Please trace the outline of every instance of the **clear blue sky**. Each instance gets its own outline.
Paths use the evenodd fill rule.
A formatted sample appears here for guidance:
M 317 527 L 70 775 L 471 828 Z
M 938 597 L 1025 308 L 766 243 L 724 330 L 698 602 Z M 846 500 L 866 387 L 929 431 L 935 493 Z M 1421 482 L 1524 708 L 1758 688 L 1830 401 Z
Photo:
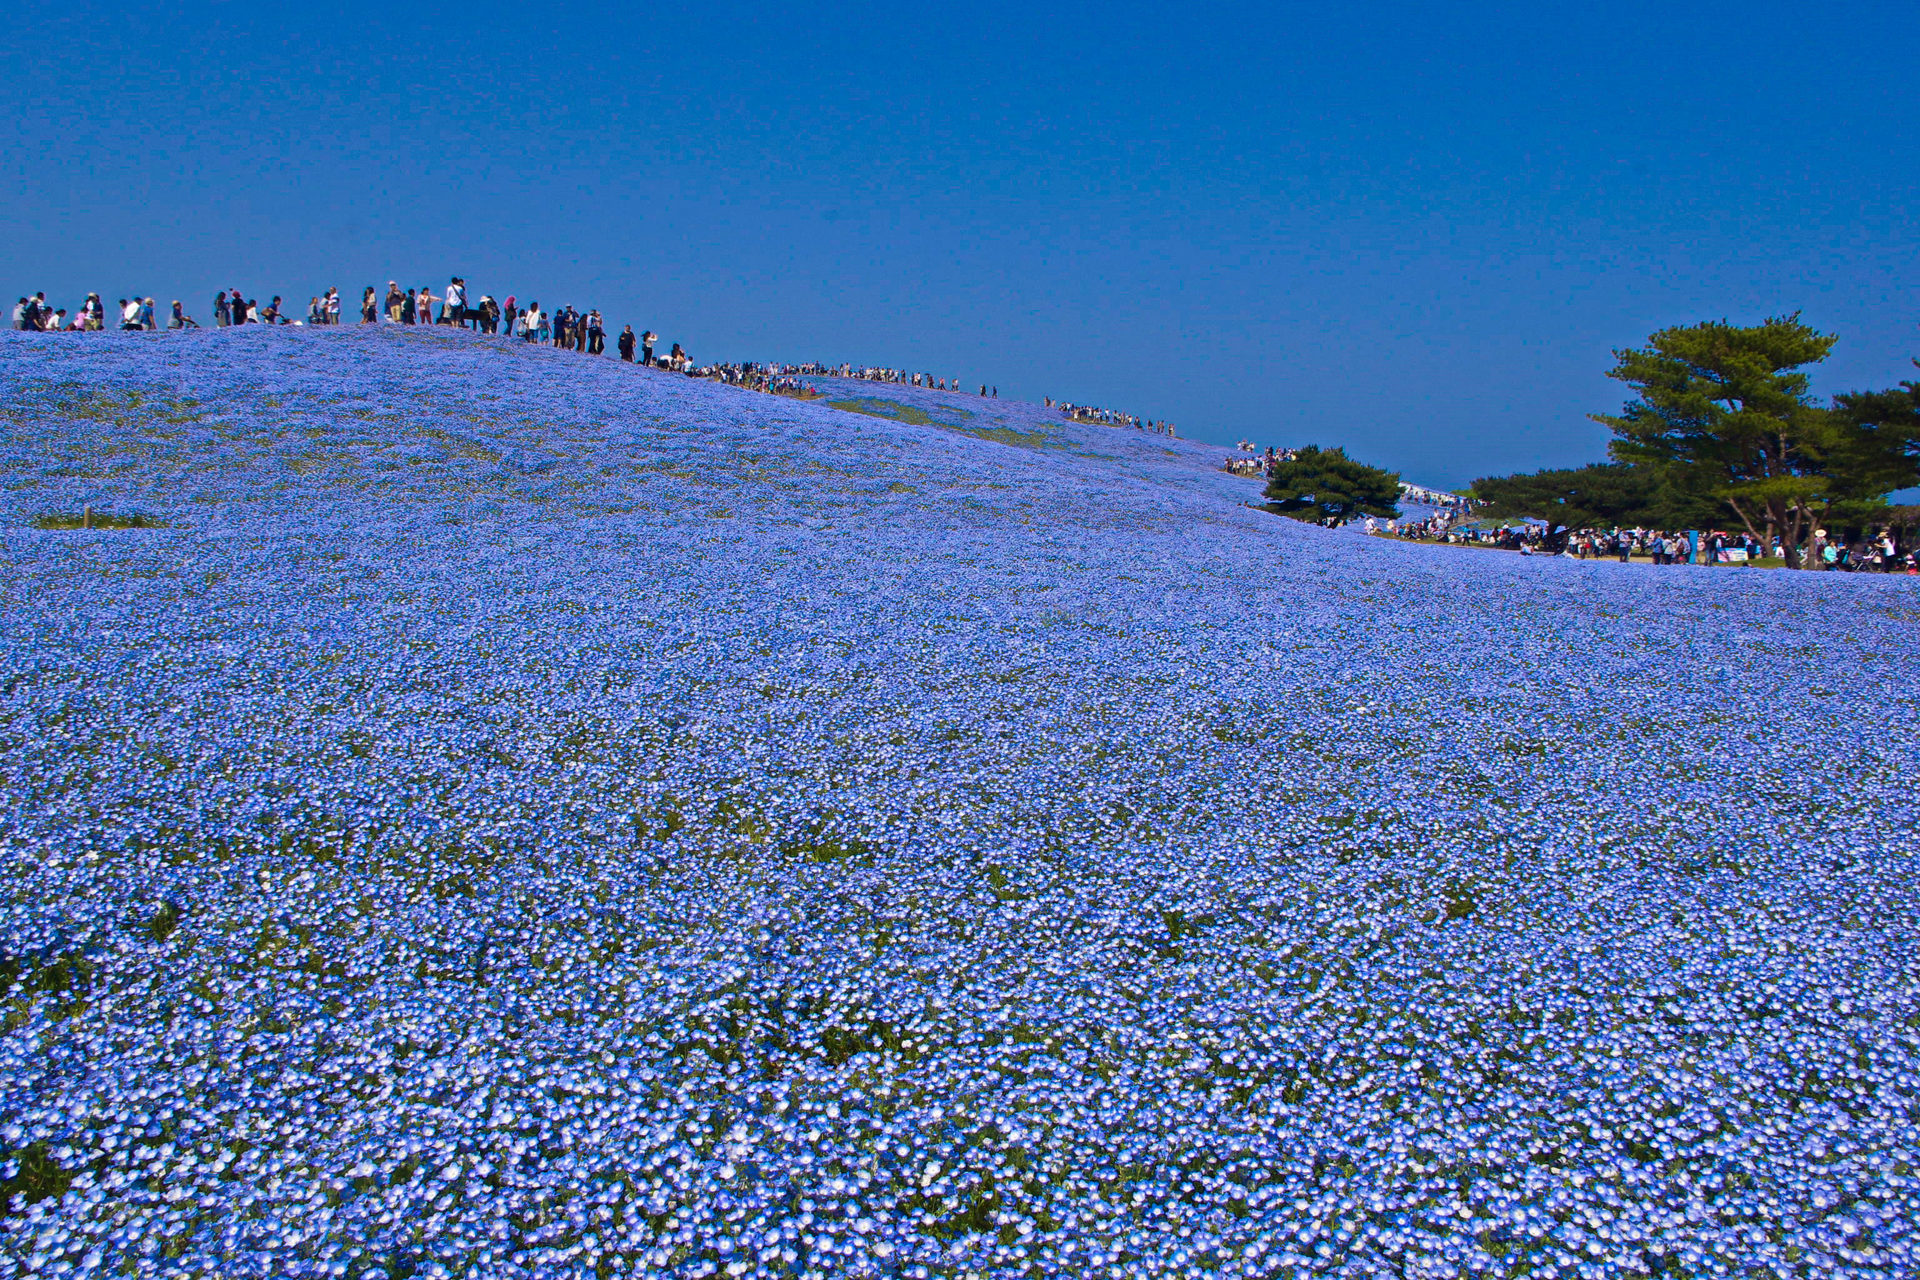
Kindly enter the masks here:
M 70 307 L 88 290 L 184 298 L 203 322 L 221 286 L 304 301 L 322 288 L 467 277 L 477 290 L 600 309 L 710 359 L 854 359 L 997 383 L 1003 395 L 1062 397 L 1170 418 L 1199 439 L 1335 443 L 1429 483 L 1600 458 L 1606 434 L 1583 416 L 1619 406 L 1608 351 L 1669 323 L 1794 311 L 1843 337 L 1819 389 L 1892 384 L 1920 351 L 1914 159 L 1920 126 L 1920 4 L 1709 3 L 1699 4 L 840 5 L 809 7 L 521 5 L 19 4 L 7 6 L 1 255 L 9 298 L 38 288 Z

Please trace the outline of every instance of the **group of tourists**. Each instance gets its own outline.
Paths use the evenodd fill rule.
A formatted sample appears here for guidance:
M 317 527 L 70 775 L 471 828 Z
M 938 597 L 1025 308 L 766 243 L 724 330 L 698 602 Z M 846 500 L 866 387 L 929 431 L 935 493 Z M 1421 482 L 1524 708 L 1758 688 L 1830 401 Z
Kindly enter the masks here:
M 357 310 L 359 324 L 455 326 L 597 356 L 606 352 L 606 323 L 598 309 L 579 310 L 570 305 L 546 311 L 535 300 L 522 305 L 513 294 L 498 302 L 492 295 L 475 292 L 464 278 L 454 275 L 438 294 L 430 284 L 404 289 L 391 280 L 383 293 L 371 285 L 364 287 Z M 649 330 L 636 334 L 629 324 L 618 337 L 616 347 L 622 360 L 712 379 L 736 386 L 811 399 L 820 392 L 802 380 L 808 377 L 839 377 L 962 393 L 961 380 L 891 367 L 819 362 L 791 364 L 748 362 L 696 365 L 677 342 L 668 354 L 655 358 L 658 335 Z M 48 306 L 44 292 L 20 299 L 13 312 L 14 329 L 41 331 L 92 331 L 114 326 L 124 330 L 200 328 L 176 299 L 164 324 L 156 319 L 154 298 L 123 299 L 111 315 L 93 293 L 75 314 Z M 343 324 L 346 312 L 338 286 L 310 297 L 303 314 L 293 314 L 279 294 L 264 303 L 238 288 L 220 290 L 212 301 L 212 324 L 216 329 L 257 324 L 328 326 Z M 1172 423 L 1047 398 L 1045 404 L 1073 420 L 1175 435 Z M 979 384 L 978 396 L 997 399 L 997 385 Z
M 1785 563 L 1785 549 L 1777 534 L 1766 541 L 1750 532 L 1660 530 L 1641 527 L 1569 530 L 1528 522 L 1484 526 L 1476 522 L 1458 522 L 1446 511 L 1413 522 L 1365 520 L 1365 531 L 1411 540 L 1493 548 L 1528 554 L 1555 554 L 1577 559 L 1610 559 L 1625 564 L 1638 560 L 1658 566 L 1689 565 L 1750 565 L 1766 560 Z M 1821 570 L 1920 573 L 1920 559 L 1913 548 L 1904 548 L 1890 527 L 1850 542 L 1819 527 L 1797 553 L 1807 568 Z
M 1125 427 L 1172 436 L 1178 433 L 1169 421 L 1156 421 L 1120 411 L 1098 408 L 1045 398 L 1046 407 L 1056 409 L 1070 420 L 1101 425 Z
M 358 309 L 359 324 L 456 326 L 597 355 L 605 352 L 606 325 L 598 309 L 581 310 L 568 306 L 545 312 L 536 301 L 522 307 L 512 294 L 502 303 L 489 294 L 475 293 L 463 277 L 453 276 L 439 295 L 430 284 L 404 289 L 391 280 L 383 294 L 371 285 L 363 289 Z M 113 313 L 107 312 L 98 294 L 90 294 L 75 313 L 49 305 L 44 291 L 18 299 L 11 318 L 14 330 L 83 332 L 115 327 L 125 330 L 200 328 L 199 323 L 175 300 L 164 323 L 157 319 L 154 298 L 122 299 Z M 213 299 L 211 322 L 217 329 L 257 324 L 329 326 L 343 323 L 344 302 L 337 286 L 310 297 L 303 316 L 292 314 L 279 294 L 264 303 L 238 288 L 220 290 Z M 621 358 L 652 365 L 658 336 L 650 331 L 636 336 L 628 325 L 621 338 Z M 673 357 L 660 363 L 684 369 L 690 364 L 676 343 Z
M 706 364 L 689 370 L 692 374 L 739 388 L 803 399 L 818 398 L 822 393 L 799 374 L 791 371 L 791 366 L 750 362 Z
M 13 310 L 11 321 L 15 330 L 43 332 L 87 332 L 104 330 L 111 325 L 122 330 L 149 330 L 163 327 L 156 317 L 155 299 L 150 297 L 119 300 L 110 318 L 99 294 L 90 292 L 79 308 L 70 314 L 65 308 L 49 306 L 43 291 L 32 296 L 19 298 Z M 197 323 L 183 311 L 182 304 L 175 299 L 164 327 L 171 329 L 198 328 Z
M 845 362 L 838 364 L 813 362 L 804 364 L 784 367 L 790 373 L 801 376 L 827 376 L 890 383 L 899 385 L 958 392 L 962 389 L 958 377 L 950 379 L 938 378 L 929 373 L 921 373 L 880 366 L 858 366 Z M 981 396 L 989 395 L 989 388 L 983 384 L 980 391 Z M 997 386 L 990 393 L 997 397 Z
M 1258 476 L 1270 474 L 1279 464 L 1293 460 L 1296 455 L 1296 450 L 1269 446 L 1263 454 L 1259 452 L 1257 446 L 1247 441 L 1237 443 L 1237 453 L 1228 455 L 1223 464 L 1223 469 L 1233 474 L 1243 476 Z

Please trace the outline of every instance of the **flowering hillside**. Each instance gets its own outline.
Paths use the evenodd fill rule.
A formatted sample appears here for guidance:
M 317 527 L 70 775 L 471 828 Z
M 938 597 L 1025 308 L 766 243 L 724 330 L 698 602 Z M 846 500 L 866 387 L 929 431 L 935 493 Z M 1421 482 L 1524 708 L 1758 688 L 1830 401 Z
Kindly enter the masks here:
M 0 856 L 6 860 L 0 955 L 0 1253 L 15 1274 L 265 1276 L 1899 1276 L 1920 1269 L 1920 923 L 1915 884 L 1916 590 L 1909 578 L 1643 568 L 1443 551 L 1321 530 L 1245 508 L 1258 484 L 1213 470 L 1217 450 L 968 395 L 831 380 L 807 403 L 453 331 L 267 330 L 1 339 Z

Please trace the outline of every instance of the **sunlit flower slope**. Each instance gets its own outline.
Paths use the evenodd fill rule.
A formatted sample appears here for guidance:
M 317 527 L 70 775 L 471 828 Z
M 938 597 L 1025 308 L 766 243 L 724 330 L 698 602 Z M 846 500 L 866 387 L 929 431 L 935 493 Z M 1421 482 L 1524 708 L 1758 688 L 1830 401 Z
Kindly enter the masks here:
M 862 383 L 825 383 L 854 413 L 463 333 L 261 330 L 0 340 L 0 854 L 5 866 L 0 941 L 0 1263 L 11 1274 L 265 1276 L 1913 1276 L 1920 1264 L 1915 752 L 1920 590 L 1906 577 L 1663 569 L 1406 546 L 1302 526 L 1247 508 L 1255 484 L 1213 471 L 1218 449 L 1061 420 L 1034 406 Z M 39 528 L 84 506 L 164 528 Z

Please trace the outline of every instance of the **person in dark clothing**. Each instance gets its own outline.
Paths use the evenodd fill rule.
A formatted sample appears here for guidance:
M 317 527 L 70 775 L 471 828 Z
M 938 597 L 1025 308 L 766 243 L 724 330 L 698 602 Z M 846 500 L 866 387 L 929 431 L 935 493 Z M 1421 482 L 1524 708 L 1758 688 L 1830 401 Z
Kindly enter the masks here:
M 633 362 L 636 343 L 636 339 L 630 325 L 626 325 L 617 342 L 619 355 L 622 361 Z
M 401 305 L 401 324 L 415 325 L 417 312 L 416 291 L 410 287 L 406 292 Z
M 217 295 L 213 305 L 213 314 L 216 327 L 227 327 L 230 323 L 229 305 L 227 292 L 222 290 Z

